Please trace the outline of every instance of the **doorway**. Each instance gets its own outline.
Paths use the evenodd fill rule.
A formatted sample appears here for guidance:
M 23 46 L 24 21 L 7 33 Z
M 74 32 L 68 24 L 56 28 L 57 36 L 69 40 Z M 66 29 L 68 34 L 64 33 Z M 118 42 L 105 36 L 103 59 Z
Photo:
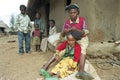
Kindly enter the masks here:
M 46 19 L 46 33 L 48 37 L 49 34 L 49 20 L 50 8 L 50 3 L 47 3 L 45 6 Z

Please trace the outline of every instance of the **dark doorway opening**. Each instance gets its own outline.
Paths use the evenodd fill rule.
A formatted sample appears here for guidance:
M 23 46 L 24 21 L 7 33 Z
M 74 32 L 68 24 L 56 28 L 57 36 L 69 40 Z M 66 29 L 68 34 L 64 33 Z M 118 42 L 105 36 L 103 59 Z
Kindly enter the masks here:
M 47 22 L 46 26 L 47 24 L 46 28 L 47 36 L 49 35 L 49 20 L 50 8 L 50 4 L 48 2 L 45 6 L 46 18 L 46 24 Z
M 70 5 L 71 4 L 71 0 L 66 0 L 66 6 Z

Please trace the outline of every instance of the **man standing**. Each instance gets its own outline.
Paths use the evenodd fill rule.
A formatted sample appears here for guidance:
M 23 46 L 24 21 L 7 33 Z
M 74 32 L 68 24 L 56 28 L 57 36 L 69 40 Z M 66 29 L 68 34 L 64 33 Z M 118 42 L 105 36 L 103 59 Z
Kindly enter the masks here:
M 24 54 L 24 51 L 23 42 L 25 39 L 25 47 L 26 53 L 30 53 L 30 33 L 31 29 L 30 20 L 29 16 L 26 14 L 26 6 L 24 5 L 20 5 L 20 10 L 21 12 L 17 17 L 15 24 L 15 29 L 19 30 L 18 31 L 18 35 L 19 49 L 19 54 Z

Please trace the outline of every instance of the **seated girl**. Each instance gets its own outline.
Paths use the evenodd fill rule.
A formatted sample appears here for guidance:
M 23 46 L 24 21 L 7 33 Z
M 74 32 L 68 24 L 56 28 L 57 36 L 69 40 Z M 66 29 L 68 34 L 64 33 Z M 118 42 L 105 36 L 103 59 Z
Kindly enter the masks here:
M 56 34 L 57 32 L 56 31 L 55 20 L 50 20 L 49 23 L 50 26 L 49 31 L 49 36 L 45 38 L 43 38 L 41 42 L 41 46 L 40 49 L 44 52 L 46 52 L 48 47 L 48 45 L 49 37 Z M 54 38 L 50 38 L 53 40 L 54 40 Z
M 76 42 L 77 40 L 82 38 L 82 35 L 79 31 L 79 33 L 76 31 L 70 31 L 67 35 L 67 41 L 65 41 L 58 46 L 56 50 L 56 53 L 49 62 L 46 63 L 42 68 L 46 70 L 47 70 L 50 64 L 56 61 L 60 62 L 54 67 L 56 68 L 53 68 L 51 72 L 53 76 L 54 75 L 57 75 L 57 77 L 62 78 L 63 78 L 73 73 L 77 70 L 77 66 L 80 60 L 81 50 L 81 49 L 80 45 Z

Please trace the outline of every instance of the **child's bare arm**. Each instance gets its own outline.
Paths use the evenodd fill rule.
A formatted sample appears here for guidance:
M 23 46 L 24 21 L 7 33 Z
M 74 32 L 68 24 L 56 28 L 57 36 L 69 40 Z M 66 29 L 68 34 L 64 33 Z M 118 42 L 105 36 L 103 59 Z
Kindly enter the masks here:
M 53 56 L 45 65 L 44 64 L 42 68 L 46 70 L 48 69 L 51 64 L 55 61 L 55 56 Z

